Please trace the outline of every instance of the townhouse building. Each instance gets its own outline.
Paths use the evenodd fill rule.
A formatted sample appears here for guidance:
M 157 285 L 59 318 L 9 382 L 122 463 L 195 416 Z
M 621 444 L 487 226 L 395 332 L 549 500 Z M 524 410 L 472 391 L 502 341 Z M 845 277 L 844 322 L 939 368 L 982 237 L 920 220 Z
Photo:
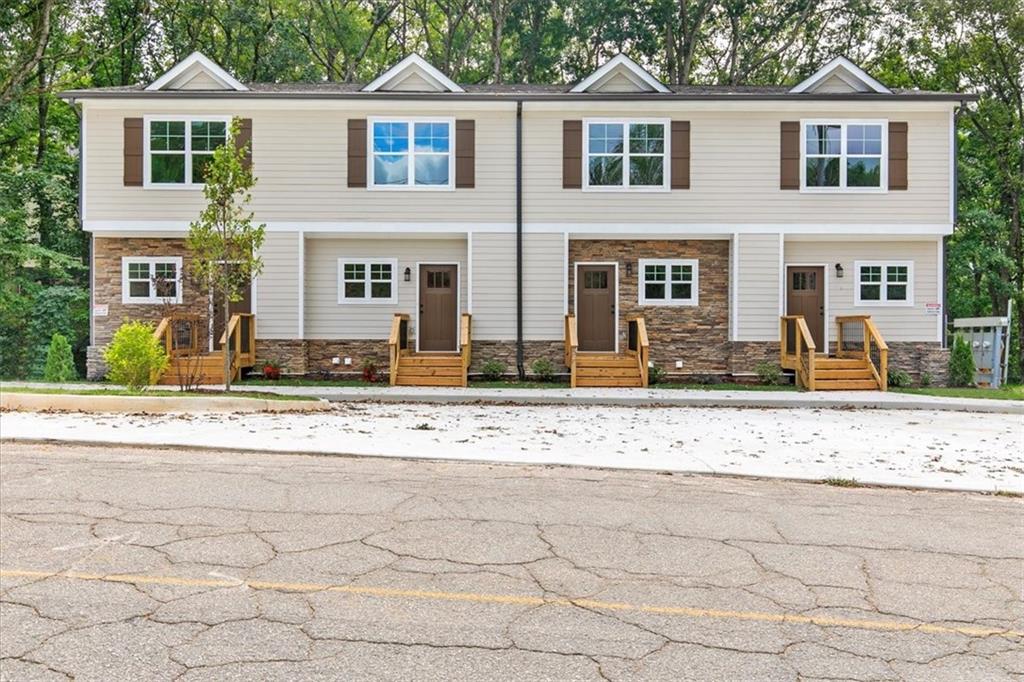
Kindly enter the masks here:
M 162 320 L 170 307 L 204 300 L 206 293 L 188 285 L 185 234 L 203 206 L 202 167 L 219 143 L 247 144 L 257 181 L 250 207 L 266 229 L 261 272 L 232 310 L 247 318 L 246 355 L 280 362 L 290 374 L 351 373 L 369 360 L 390 371 L 394 383 L 461 384 L 488 359 L 499 359 L 514 371 L 545 357 L 580 385 L 643 386 L 650 363 L 679 378 L 750 377 L 760 362 L 783 362 L 813 387 L 816 357 L 818 387 L 865 388 L 883 386 L 878 349 L 887 351 L 888 365 L 940 382 L 945 372 L 944 240 L 954 229 L 956 191 L 955 111 L 970 95 L 890 89 L 841 56 L 795 87 L 666 86 L 626 56 L 617 56 L 572 85 L 459 85 L 414 54 L 368 83 L 243 83 L 197 52 L 148 85 L 68 91 L 61 95 L 81 112 L 81 217 L 91 237 L 91 343 L 87 357 L 90 378 L 103 376 L 101 351 L 124 319 Z M 228 140 L 231 119 L 242 119 L 238 139 Z

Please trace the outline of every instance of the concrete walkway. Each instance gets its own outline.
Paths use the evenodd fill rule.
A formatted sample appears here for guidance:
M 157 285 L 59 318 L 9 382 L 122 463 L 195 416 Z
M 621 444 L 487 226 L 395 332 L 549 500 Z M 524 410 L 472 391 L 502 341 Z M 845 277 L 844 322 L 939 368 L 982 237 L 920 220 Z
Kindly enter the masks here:
M 875 391 L 812 392 L 676 389 L 584 388 L 519 389 L 515 388 L 450 388 L 392 387 L 385 385 L 350 386 L 246 385 L 236 387 L 244 391 L 311 396 L 335 402 L 389 402 L 435 404 L 474 403 L 540 405 L 596 405 L 616 407 L 644 406 L 851 409 L 918 410 L 959 411 L 1024 415 L 1024 401 L 940 397 Z M 82 383 L 56 385 L 33 382 L 1 382 L 0 387 L 44 387 L 71 390 L 108 388 L 120 388 L 110 384 Z

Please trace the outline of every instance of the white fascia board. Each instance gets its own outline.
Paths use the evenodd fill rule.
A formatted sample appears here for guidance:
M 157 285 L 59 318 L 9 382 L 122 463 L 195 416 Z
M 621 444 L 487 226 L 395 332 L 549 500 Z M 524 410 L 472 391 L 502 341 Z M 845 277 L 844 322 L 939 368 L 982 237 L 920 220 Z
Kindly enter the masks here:
M 598 82 L 613 70 L 621 67 L 626 69 L 643 83 L 648 85 L 657 92 L 666 93 L 670 92 L 667 87 L 637 63 L 624 54 L 618 54 L 572 88 L 570 92 L 578 93 L 587 91 L 593 85 Z
M 877 93 L 892 94 L 890 89 L 872 77 L 846 57 L 837 56 L 809 77 L 793 88 L 789 92 L 795 94 L 810 92 L 814 86 L 822 82 L 839 69 L 844 69 L 873 91 Z M 847 78 L 840 76 L 844 81 L 849 82 Z
M 809 235 L 819 238 L 862 235 L 899 237 L 929 235 L 936 236 L 952 234 L 952 224 L 946 223 L 658 223 L 598 223 L 535 222 L 524 224 L 524 231 L 534 233 L 558 233 L 606 235 L 693 235 L 772 234 Z M 515 222 L 469 223 L 437 222 L 390 222 L 266 221 L 266 230 L 273 232 L 304 232 L 310 237 L 323 233 L 356 233 L 385 237 L 391 234 L 450 234 L 474 232 L 487 233 L 515 232 Z M 189 228 L 188 220 L 98 220 L 85 220 L 83 230 L 97 234 L 122 233 L 137 234 L 187 232 Z
M 442 89 L 460 93 L 465 90 L 424 59 L 416 54 L 410 54 L 363 88 L 363 92 L 374 92 L 380 90 L 385 84 L 402 75 L 405 71 L 413 69 L 420 71 L 427 79 L 436 82 Z
M 248 91 L 247 87 L 232 76 L 225 70 L 200 52 L 195 51 L 146 87 L 146 91 L 157 91 L 162 89 L 192 67 L 198 65 L 209 74 L 212 78 L 220 83 L 227 89 L 238 91 Z

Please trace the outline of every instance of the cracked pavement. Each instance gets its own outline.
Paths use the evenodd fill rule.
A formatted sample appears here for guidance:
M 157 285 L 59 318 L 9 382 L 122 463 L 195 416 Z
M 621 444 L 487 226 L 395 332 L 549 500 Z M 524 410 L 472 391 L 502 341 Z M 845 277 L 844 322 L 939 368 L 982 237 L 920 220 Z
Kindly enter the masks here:
M 832 487 L 799 483 L 551 467 L 7 443 L 0 448 L 0 680 L 324 680 L 333 679 L 766 680 L 1009 680 L 1024 677 L 1024 509 L 1020 498 L 954 493 Z

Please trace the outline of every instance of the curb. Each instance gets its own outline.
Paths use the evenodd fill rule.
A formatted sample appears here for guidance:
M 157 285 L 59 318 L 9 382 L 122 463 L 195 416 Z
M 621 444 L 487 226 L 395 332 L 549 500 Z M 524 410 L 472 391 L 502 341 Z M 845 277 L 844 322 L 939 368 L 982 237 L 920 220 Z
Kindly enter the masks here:
M 231 413 L 279 412 L 312 412 L 332 409 L 331 405 L 325 401 L 303 400 L 282 400 L 251 398 L 213 397 L 189 397 L 118 396 L 28 393 L 15 393 L 7 392 L 0 394 L 0 409 L 23 411 L 52 411 L 73 412 L 155 414 L 204 412 Z
M 746 474 L 727 472 L 659 468 L 613 467 L 581 464 L 549 463 L 434 457 L 419 457 L 320 451 L 306 451 L 202 445 L 124 443 L 115 441 L 79 439 L 15 438 L 0 438 L 0 442 L 36 445 L 68 445 L 86 447 L 154 450 L 215 452 L 285 456 L 301 456 L 352 459 L 366 459 L 441 464 L 466 464 L 511 467 L 559 468 L 611 472 L 660 475 L 666 474 L 701 477 L 733 479 L 749 481 L 772 481 L 818 485 L 826 485 L 823 479 L 802 477 Z M 842 490 L 900 490 L 923 493 L 951 493 L 993 496 L 1002 489 L 982 490 L 975 488 L 950 486 L 946 487 L 857 480 L 857 486 Z
M 391 390 L 364 394 L 328 392 L 306 394 L 331 402 L 359 402 L 445 404 L 540 405 L 630 407 L 756 408 L 765 409 L 837 409 L 914 410 L 1017 414 L 1024 415 L 1024 403 L 1006 400 L 984 400 L 939 402 L 919 399 L 881 400 L 874 398 L 824 398 L 814 399 L 797 397 L 785 399 L 754 396 L 667 396 L 661 397 L 629 396 L 545 395 L 517 393 L 509 395 L 460 393 L 442 394 L 395 392 Z

